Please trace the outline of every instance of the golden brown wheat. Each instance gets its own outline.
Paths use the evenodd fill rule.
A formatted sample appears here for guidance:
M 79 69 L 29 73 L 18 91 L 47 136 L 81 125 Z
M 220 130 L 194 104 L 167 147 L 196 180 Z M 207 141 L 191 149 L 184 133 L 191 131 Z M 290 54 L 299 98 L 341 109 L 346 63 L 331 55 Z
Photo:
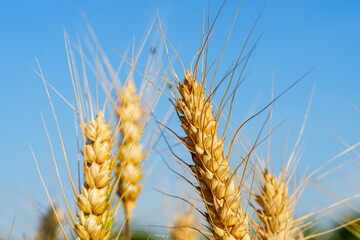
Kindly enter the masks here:
M 56 217 L 54 212 L 52 208 L 49 208 L 43 215 L 41 219 L 41 222 L 39 226 L 37 235 L 34 240 L 54 240 L 58 238 L 59 229 L 59 225 Z
M 120 179 L 119 186 L 117 191 L 118 195 L 122 197 L 126 217 L 130 218 L 137 201 L 137 197 L 141 189 L 141 185 L 138 183 L 141 178 L 142 173 L 139 164 L 144 159 L 143 147 L 139 142 L 141 136 L 143 131 L 143 124 L 139 122 L 143 114 L 143 110 L 139 102 L 140 100 L 140 96 L 135 94 L 136 89 L 133 81 L 129 80 L 127 84 L 119 94 L 120 104 L 117 112 L 120 123 L 120 131 L 122 134 L 122 140 L 119 146 L 119 159 L 120 163 L 118 167 L 118 171 L 120 174 Z
M 246 214 L 242 209 L 240 195 L 240 189 L 235 187 L 234 181 L 230 176 L 230 170 L 228 158 L 224 156 L 224 138 L 217 139 L 217 134 L 218 124 L 213 114 L 213 106 L 206 98 L 203 84 L 199 84 L 196 78 L 191 74 L 187 72 L 183 83 L 179 83 L 177 87 L 181 97 L 176 99 L 176 110 L 178 111 L 181 125 L 187 136 L 183 140 L 191 154 L 195 165 L 190 167 L 198 181 L 199 185 L 197 188 L 205 204 L 207 212 L 207 219 L 211 227 L 214 236 L 216 240 L 249 239 L 248 221 Z
M 108 212 L 109 206 L 109 200 L 111 193 L 110 183 L 112 179 L 111 174 L 114 167 L 113 163 L 110 159 L 112 154 L 111 153 L 112 143 L 111 139 L 112 135 L 112 131 L 110 131 L 110 126 L 105 123 L 104 115 L 101 111 L 96 118 L 96 119 L 85 125 L 85 135 L 88 140 L 83 153 L 84 157 L 84 163 L 85 183 L 82 188 L 82 193 L 78 195 L 76 202 L 80 210 L 78 215 L 79 223 L 76 223 L 74 229 L 80 240 L 99 239 L 108 239 L 112 225 L 112 214 Z
M 263 186 L 262 190 L 260 194 L 255 195 L 255 202 L 258 204 L 259 208 L 256 212 L 261 222 L 258 234 L 261 240 L 294 240 L 296 234 L 293 230 L 293 209 L 291 199 L 288 195 L 288 187 L 283 176 L 280 175 L 279 179 L 268 171 L 265 170 L 261 179 Z
M 189 209 L 187 213 L 185 215 L 181 215 L 179 214 L 175 216 L 175 224 L 173 228 L 171 228 L 170 233 L 170 238 L 173 240 L 197 240 L 199 239 L 199 235 L 197 231 L 192 228 L 195 228 L 196 226 L 194 215 L 192 209 Z

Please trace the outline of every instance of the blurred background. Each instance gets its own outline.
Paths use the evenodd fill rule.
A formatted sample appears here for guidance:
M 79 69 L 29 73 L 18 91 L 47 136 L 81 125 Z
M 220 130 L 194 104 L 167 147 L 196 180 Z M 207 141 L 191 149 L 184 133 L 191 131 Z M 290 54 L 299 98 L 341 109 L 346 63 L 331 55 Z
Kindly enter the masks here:
M 189 66 L 200 45 L 203 31 L 204 18 L 208 12 L 211 23 L 215 17 L 222 3 L 209 1 L 62 1 L 57 3 L 46 1 L 14 1 L 2 0 L 0 4 L 0 110 L 0 149 L 2 153 L 0 164 L 0 237 L 18 239 L 25 235 L 31 238 L 35 236 L 41 219 L 49 205 L 31 154 L 29 143 L 32 145 L 51 196 L 61 205 L 61 198 L 49 147 L 40 114 L 43 113 L 54 147 L 60 144 L 50 106 L 42 81 L 30 67 L 37 69 L 36 56 L 47 80 L 71 103 L 75 102 L 68 65 L 64 39 L 64 28 L 72 40 L 85 39 L 87 22 L 92 26 L 104 50 L 114 66 L 120 65 L 121 58 L 115 51 L 123 53 L 130 49 L 138 50 L 152 22 L 151 17 L 160 18 L 167 37 L 181 57 L 185 66 Z M 344 141 L 350 146 L 360 142 L 360 113 L 353 105 L 360 107 L 360 2 L 355 0 L 343 1 L 328 0 L 276 1 L 245 0 L 242 4 L 221 65 L 219 77 L 229 71 L 239 55 L 248 35 L 263 7 L 263 11 L 246 48 L 246 53 L 259 40 L 245 69 L 246 78 L 238 90 L 232 124 L 238 126 L 248 117 L 270 102 L 273 77 L 276 96 L 309 70 L 313 69 L 310 74 L 275 103 L 273 118 L 274 125 L 284 122 L 273 134 L 271 148 L 274 169 L 279 169 L 287 143 L 291 151 L 301 127 L 311 93 L 315 89 L 309 117 L 301 143 L 304 151 L 297 169 L 298 176 L 312 172 L 345 149 Z M 139 229 L 161 235 L 167 235 L 166 227 L 173 221 L 173 213 L 187 208 L 181 200 L 169 198 L 157 190 L 182 196 L 190 196 L 195 194 L 187 184 L 170 172 L 159 155 L 155 153 L 149 160 L 145 168 L 146 179 L 134 216 L 134 225 Z M 356 163 L 356 154 L 352 152 L 343 156 L 324 168 L 322 174 L 342 164 L 347 163 L 306 190 L 300 199 L 296 208 L 296 216 L 303 215 L 359 193 L 360 168 Z M 209 47 L 209 59 L 218 61 L 240 1 L 231 0 L 226 3 L 214 27 Z M 75 169 L 77 156 L 77 140 L 74 131 L 74 113 L 57 95 L 52 92 L 56 112 L 60 119 L 60 124 L 68 154 Z M 317 227 L 326 228 L 338 225 L 339 210 L 343 215 L 356 216 L 357 212 L 348 207 L 333 210 L 324 217 Z M 153 34 L 138 61 L 146 61 L 156 40 L 161 37 L 154 25 Z M 248 124 L 243 131 L 253 141 L 259 131 L 261 118 Z M 160 119 L 170 106 L 167 99 L 162 97 L 157 108 Z M 67 177 L 60 146 L 55 152 L 66 183 Z M 182 69 L 175 55 L 170 53 L 181 79 Z M 175 118 L 168 124 L 182 135 Z M 180 168 L 169 157 L 168 162 L 180 172 Z M 68 200 L 74 198 L 67 183 Z M 258 151 L 266 154 L 266 145 Z M 159 143 L 159 149 L 167 147 L 164 143 Z M 358 205 L 356 198 L 351 204 Z M 124 66 L 124 71 L 129 70 L 129 66 Z M 117 221 L 122 222 L 122 214 Z

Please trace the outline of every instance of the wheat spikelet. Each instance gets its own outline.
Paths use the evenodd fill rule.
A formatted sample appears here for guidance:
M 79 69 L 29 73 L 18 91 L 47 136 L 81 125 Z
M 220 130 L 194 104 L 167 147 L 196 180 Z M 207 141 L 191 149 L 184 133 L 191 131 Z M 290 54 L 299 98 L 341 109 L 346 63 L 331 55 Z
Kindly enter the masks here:
M 207 219 L 210 224 L 215 239 L 219 240 L 242 239 L 249 239 L 249 234 L 247 217 L 241 208 L 240 189 L 235 187 L 234 181 L 230 176 L 230 170 L 228 158 L 224 156 L 224 138 L 217 139 L 217 134 L 218 124 L 213 114 L 213 108 L 210 102 L 206 98 L 203 84 L 199 84 L 192 74 L 186 72 L 184 82 L 178 84 L 177 88 L 182 97 L 176 98 L 176 110 L 178 111 L 181 125 L 187 136 L 183 140 L 191 154 L 194 164 L 191 168 L 198 181 L 199 185 L 197 188 L 205 204 L 207 211 Z
M 59 225 L 54 212 L 52 208 L 49 208 L 43 216 L 42 216 L 40 225 L 39 226 L 37 235 L 35 239 L 36 240 L 53 240 L 57 239 L 57 237 L 59 229 Z M 24 238 L 26 239 L 25 235 Z
M 111 139 L 112 135 L 112 131 L 110 131 L 110 126 L 105 123 L 104 115 L 101 111 L 95 119 L 85 125 L 84 132 L 87 139 L 87 143 L 83 152 L 84 158 L 84 163 L 85 183 L 82 187 L 82 193 L 77 196 L 77 201 L 76 203 L 80 211 L 78 215 L 80 222 L 76 223 L 74 229 L 79 239 L 83 240 L 108 239 L 112 225 L 112 214 L 108 212 L 109 206 L 109 200 L 111 193 L 110 183 L 112 179 L 111 175 L 113 168 L 113 163 L 110 159 L 112 154 L 111 153 L 112 143 Z
M 263 186 L 261 194 L 255 195 L 255 201 L 258 205 L 260 209 L 257 210 L 256 213 L 262 223 L 259 229 L 259 237 L 263 240 L 290 240 L 295 239 L 296 234 L 293 230 L 293 209 L 291 199 L 288 195 L 288 187 L 282 174 L 279 178 L 278 178 L 270 173 L 271 172 L 265 170 L 261 179 Z
M 122 197 L 126 217 L 130 218 L 136 203 L 138 195 L 141 189 L 141 185 L 138 183 L 142 175 L 139 163 L 144 159 L 143 147 L 139 142 L 141 136 L 143 131 L 143 125 L 140 121 L 143 110 L 140 104 L 140 95 L 135 95 L 135 86 L 133 81 L 129 80 L 127 84 L 119 94 L 120 102 L 117 113 L 120 123 L 120 131 L 122 134 L 122 141 L 119 145 L 119 159 L 120 163 L 117 169 L 118 174 L 120 174 L 120 180 L 117 192 L 120 197 Z
M 192 209 L 189 209 L 185 215 L 183 215 L 179 214 L 175 216 L 175 224 L 173 228 L 171 228 L 170 233 L 170 238 L 173 240 L 195 240 L 199 239 L 199 237 L 197 231 L 193 229 L 196 225 L 194 215 Z

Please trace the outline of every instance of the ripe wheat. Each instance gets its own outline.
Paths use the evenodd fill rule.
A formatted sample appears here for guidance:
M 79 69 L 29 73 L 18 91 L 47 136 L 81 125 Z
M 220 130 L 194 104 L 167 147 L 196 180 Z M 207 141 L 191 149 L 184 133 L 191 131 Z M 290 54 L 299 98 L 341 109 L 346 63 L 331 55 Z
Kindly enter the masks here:
M 112 225 L 113 220 L 110 212 L 109 211 L 109 200 L 111 193 L 111 188 L 110 183 L 112 179 L 111 173 L 114 167 L 113 161 L 110 161 L 112 144 L 111 139 L 112 135 L 112 131 L 110 131 L 110 126 L 105 123 L 104 115 L 101 111 L 96 118 L 96 119 L 85 125 L 85 135 L 87 138 L 87 143 L 83 152 L 84 158 L 84 165 L 85 183 L 82 187 L 82 193 L 78 195 L 76 203 L 80 210 L 78 215 L 79 223 L 76 223 L 74 229 L 80 240 L 99 239 L 108 239 Z
M 195 218 L 192 209 L 189 209 L 185 215 L 181 215 L 179 214 L 175 216 L 175 224 L 173 228 L 171 228 L 170 233 L 170 238 L 173 240 L 197 240 L 199 239 L 199 235 L 197 231 L 193 228 L 196 228 Z
M 141 178 L 141 170 L 139 163 L 144 159 L 143 147 L 139 142 L 141 136 L 143 131 L 143 125 L 139 122 L 142 116 L 143 112 L 142 108 L 139 102 L 140 100 L 140 96 L 135 94 L 136 89 L 133 81 L 131 79 L 119 94 L 120 104 L 117 113 L 120 123 L 120 131 L 122 134 L 122 140 L 119 145 L 119 157 L 120 163 L 117 168 L 120 175 L 120 180 L 117 192 L 120 197 L 122 197 L 126 217 L 130 218 L 134 207 L 135 207 L 138 195 L 141 189 L 141 185 L 138 183 Z
M 293 210 L 291 198 L 288 195 L 288 187 L 282 174 L 278 179 L 268 171 L 264 171 L 261 179 L 263 186 L 262 190 L 260 194 L 255 195 L 255 200 L 260 208 L 256 212 L 261 222 L 258 234 L 261 240 L 294 240 L 297 233 L 293 231 Z
M 37 235 L 34 240 L 53 240 L 58 239 L 59 229 L 59 225 L 54 212 L 52 208 L 49 208 L 41 218 L 41 222 L 39 226 Z
M 211 227 L 215 240 L 250 239 L 249 234 L 247 215 L 243 210 L 241 204 L 240 189 L 235 187 L 234 181 L 230 176 L 230 170 L 228 158 L 224 156 L 224 138 L 218 139 L 217 134 L 218 124 L 213 114 L 213 107 L 210 102 L 206 98 L 203 84 L 199 84 L 196 78 L 191 74 L 187 72 L 184 78 L 184 82 L 178 84 L 177 88 L 182 97 L 176 98 L 176 109 L 179 114 L 181 125 L 187 136 L 183 138 L 183 140 L 191 154 L 194 164 L 191 168 L 199 184 L 197 188 L 205 204 L 207 212 L 207 219 Z

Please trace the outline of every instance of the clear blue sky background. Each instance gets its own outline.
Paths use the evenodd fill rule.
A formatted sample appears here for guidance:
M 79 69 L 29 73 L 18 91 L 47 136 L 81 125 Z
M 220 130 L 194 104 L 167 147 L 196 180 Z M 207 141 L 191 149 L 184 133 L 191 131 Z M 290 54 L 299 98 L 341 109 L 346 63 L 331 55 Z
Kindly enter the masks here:
M 40 212 L 31 200 L 20 193 L 18 189 L 24 191 L 42 204 L 47 206 L 47 200 L 36 171 L 29 147 L 29 141 L 33 145 L 53 197 L 59 194 L 44 130 L 41 122 L 40 111 L 44 114 L 54 138 L 54 144 L 58 143 L 48 101 L 41 81 L 27 64 L 36 67 L 35 56 L 37 56 L 47 79 L 72 102 L 73 98 L 67 63 L 63 33 L 64 26 L 74 40 L 85 27 L 81 12 L 85 13 L 106 52 L 115 59 L 120 60 L 110 48 L 124 52 L 134 37 L 139 44 L 151 22 L 147 13 L 154 16 L 158 10 L 166 29 L 167 36 L 177 49 L 188 66 L 200 43 L 202 28 L 203 13 L 207 8 L 207 1 L 62 1 L 58 3 L 47 1 L 0 1 L 0 107 L 1 111 L 0 126 L 0 149 L 1 153 L 0 168 L 0 234 L 7 237 L 15 212 L 16 216 L 13 238 L 18 240 L 23 232 L 33 236 Z M 235 60 L 255 19 L 266 2 L 266 6 L 252 37 L 251 44 L 263 33 L 260 41 L 246 69 L 247 79 L 239 90 L 234 119 L 240 123 L 252 104 L 258 109 L 270 100 L 271 76 L 275 73 L 275 92 L 279 93 L 305 72 L 314 67 L 310 75 L 278 101 L 275 106 L 274 122 L 278 123 L 286 118 L 286 122 L 275 135 L 272 147 L 275 158 L 280 156 L 285 147 L 287 131 L 291 129 L 290 147 L 294 143 L 296 135 L 299 131 L 311 90 L 316 85 L 315 95 L 303 141 L 306 148 L 298 169 L 300 175 L 307 168 L 313 170 L 341 151 L 340 142 L 328 130 L 333 129 L 351 145 L 360 140 L 360 114 L 349 104 L 349 99 L 360 107 L 360 2 L 355 0 L 341 1 L 327 0 L 275 1 L 245 0 L 232 35 L 222 69 L 223 74 Z M 141 197 L 135 220 L 139 224 L 166 224 L 173 215 L 162 207 L 172 201 L 152 189 L 157 188 L 174 194 L 172 183 L 179 189 L 182 185 L 160 162 L 150 177 Z M 359 190 L 354 188 L 359 179 L 360 167 L 351 164 L 326 179 L 326 184 L 318 183 L 340 197 L 347 197 Z M 225 6 L 215 27 L 210 50 L 212 59 L 218 58 L 239 2 L 230 0 Z M 57 99 L 56 107 L 58 114 L 62 116 L 65 136 L 76 144 L 72 131 L 73 116 L 64 103 Z M 315 191 L 305 194 L 300 204 L 306 209 L 330 203 L 330 197 Z M 210 18 L 214 17 L 220 5 L 210 1 Z M 256 133 L 259 129 L 250 124 L 248 134 Z M 162 182 L 167 182 L 168 186 L 162 187 Z M 159 107 L 168 105 L 161 103 Z M 73 198 L 69 191 L 69 199 Z

